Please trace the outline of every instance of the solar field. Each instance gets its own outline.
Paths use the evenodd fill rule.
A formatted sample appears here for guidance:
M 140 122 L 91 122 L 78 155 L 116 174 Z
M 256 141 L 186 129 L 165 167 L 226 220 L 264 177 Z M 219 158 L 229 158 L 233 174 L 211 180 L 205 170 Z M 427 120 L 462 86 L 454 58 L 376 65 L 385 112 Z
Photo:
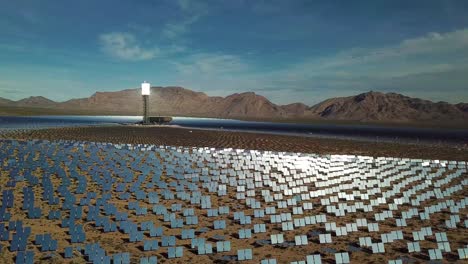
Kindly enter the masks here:
M 466 262 L 468 257 L 468 177 L 467 162 L 337 155 L 323 155 L 232 149 L 194 148 L 67 141 L 25 141 L 1 140 L 0 145 L 0 249 L 0 263 L 200 263 L 227 263 L 232 262 L 272 264 L 277 263 L 443 263 Z

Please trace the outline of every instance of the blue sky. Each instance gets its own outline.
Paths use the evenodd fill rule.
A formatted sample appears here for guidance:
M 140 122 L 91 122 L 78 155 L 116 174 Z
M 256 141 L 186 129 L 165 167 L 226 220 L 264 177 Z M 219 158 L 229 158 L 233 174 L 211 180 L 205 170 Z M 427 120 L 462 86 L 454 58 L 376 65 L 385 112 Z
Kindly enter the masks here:
M 137 87 L 141 81 L 146 80 L 157 86 L 181 86 L 212 95 L 224 96 L 238 92 L 253 91 L 281 104 L 303 102 L 310 105 L 331 97 L 352 95 L 368 91 L 396 92 L 435 101 L 468 102 L 468 1 L 396 1 L 298 1 L 208 0 L 198 1 L 180 0 L 98 1 L 90 0 L 70 1 L 48 0 L 36 1 L 14 0 L 0 0 L 0 96 L 15 100 L 34 95 L 41 95 L 59 101 L 92 95 L 96 91 L 113 91 Z

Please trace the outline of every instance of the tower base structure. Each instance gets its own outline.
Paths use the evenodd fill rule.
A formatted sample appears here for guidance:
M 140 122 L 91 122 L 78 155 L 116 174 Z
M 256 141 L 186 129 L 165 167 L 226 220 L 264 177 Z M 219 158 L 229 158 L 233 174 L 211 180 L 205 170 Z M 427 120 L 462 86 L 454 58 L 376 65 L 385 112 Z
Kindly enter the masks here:
M 149 96 L 147 95 L 143 95 L 143 124 L 149 124 Z

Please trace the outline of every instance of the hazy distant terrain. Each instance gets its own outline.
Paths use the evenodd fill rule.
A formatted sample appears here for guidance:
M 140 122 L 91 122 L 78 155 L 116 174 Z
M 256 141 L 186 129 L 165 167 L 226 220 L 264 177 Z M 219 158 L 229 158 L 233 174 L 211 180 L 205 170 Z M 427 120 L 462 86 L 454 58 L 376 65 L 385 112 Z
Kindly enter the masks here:
M 348 97 L 331 98 L 313 106 L 297 103 L 286 105 L 276 105 L 263 96 L 250 92 L 230 95 L 226 97 L 209 96 L 201 92 L 196 92 L 180 87 L 153 87 L 150 98 L 151 114 L 157 115 L 185 116 L 271 120 L 298 121 L 302 122 L 313 121 L 346 121 L 378 123 L 424 123 L 450 125 L 462 125 L 468 122 L 468 103 L 454 104 L 443 102 L 433 102 L 416 98 L 411 98 L 400 94 L 390 93 L 370 92 Z M 61 114 L 120 115 L 141 115 L 142 101 L 140 89 L 129 89 L 115 92 L 97 92 L 89 98 L 74 99 L 64 102 L 56 102 L 40 96 L 27 98 L 17 101 L 0 98 L 0 115 Z

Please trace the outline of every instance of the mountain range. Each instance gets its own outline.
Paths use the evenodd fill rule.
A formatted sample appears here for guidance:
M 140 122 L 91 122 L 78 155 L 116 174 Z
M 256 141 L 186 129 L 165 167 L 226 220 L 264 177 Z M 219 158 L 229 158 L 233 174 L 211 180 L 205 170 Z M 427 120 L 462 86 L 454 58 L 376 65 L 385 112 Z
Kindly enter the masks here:
M 236 93 L 225 97 L 213 96 L 179 87 L 152 87 L 150 99 L 150 115 L 185 116 L 269 120 L 313 121 L 320 120 L 396 123 L 461 124 L 468 123 L 468 103 L 452 104 L 444 102 L 435 102 L 409 97 L 395 93 L 368 92 L 353 96 L 332 98 L 311 106 L 300 103 L 296 103 L 285 105 L 274 104 L 265 97 L 252 92 Z M 10 114 L 17 109 L 31 109 L 32 113 L 47 110 L 53 113 L 72 114 L 89 114 L 140 115 L 143 103 L 140 89 L 129 89 L 115 92 L 97 92 L 88 98 L 74 99 L 63 102 L 56 102 L 41 96 L 35 96 L 16 101 L 0 98 L 0 115 Z

